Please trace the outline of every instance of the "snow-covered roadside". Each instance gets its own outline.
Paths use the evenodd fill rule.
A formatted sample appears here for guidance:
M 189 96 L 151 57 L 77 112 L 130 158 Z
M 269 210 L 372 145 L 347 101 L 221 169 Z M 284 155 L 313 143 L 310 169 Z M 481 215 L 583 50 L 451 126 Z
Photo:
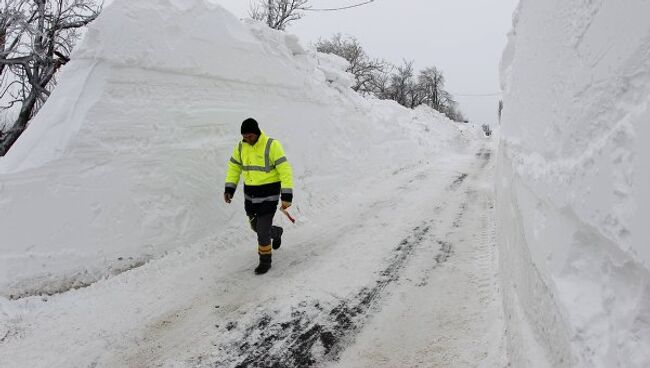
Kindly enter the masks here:
M 225 164 L 237 139 L 241 120 L 250 116 L 256 117 L 266 132 L 282 141 L 296 172 L 296 209 L 304 219 L 347 193 L 358 177 L 370 176 L 379 168 L 462 146 L 461 128 L 429 109 L 407 110 L 393 103 L 365 100 L 349 90 L 350 77 L 344 73 L 342 60 L 303 49 L 294 36 L 269 30 L 259 25 L 245 25 L 218 6 L 207 0 L 177 1 L 113 1 L 91 27 L 61 75 L 60 84 L 34 122 L 5 158 L 0 159 L 0 212 L 12 214 L 0 221 L 0 296 L 13 298 L 44 293 L 54 293 L 90 284 L 103 277 L 115 275 L 181 247 L 199 243 L 231 227 L 242 230 L 240 205 L 227 208 L 220 204 Z
M 495 253 L 489 214 L 491 201 L 489 149 L 468 142 L 467 151 L 385 168 L 377 174 L 384 179 L 358 178 L 357 185 L 367 189 L 347 192 L 343 201 L 323 207 L 298 226 L 279 221 L 287 228 L 282 248 L 275 252 L 273 270 L 262 278 L 250 272 L 256 261 L 254 235 L 249 231 L 223 234 L 205 244 L 188 247 L 113 278 L 96 283 L 90 287 L 50 297 L 46 302 L 34 297 L 12 302 L 14 309 L 8 337 L 0 346 L 0 361 L 3 367 L 153 367 L 227 367 L 260 365 L 266 359 L 293 367 L 298 360 L 326 363 L 342 354 L 339 366 L 370 366 L 403 362 L 430 364 L 434 362 L 456 366 L 503 366 L 501 303 L 496 284 Z M 395 328 L 394 322 L 409 329 L 401 332 L 420 342 L 413 345 L 405 338 L 386 339 L 385 328 Z M 379 340 L 384 348 L 383 359 L 362 353 Z
M 502 75 L 505 94 L 499 161 L 497 208 L 501 249 L 501 276 L 504 281 L 504 302 L 508 319 L 509 351 L 515 366 L 586 367 L 646 367 L 650 365 L 650 258 L 648 219 L 650 215 L 650 168 L 648 150 L 650 111 L 650 24 L 647 20 L 650 4 L 646 1 L 543 1 L 522 0 L 515 18 L 515 25 L 502 62 Z

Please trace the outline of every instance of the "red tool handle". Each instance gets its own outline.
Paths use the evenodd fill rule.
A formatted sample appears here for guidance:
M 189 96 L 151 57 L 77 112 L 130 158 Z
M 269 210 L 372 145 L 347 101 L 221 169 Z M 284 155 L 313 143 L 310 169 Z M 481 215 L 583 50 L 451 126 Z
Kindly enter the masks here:
M 286 209 L 282 208 L 281 207 L 280 211 L 285 214 L 292 223 L 295 223 L 296 220 L 290 215 Z

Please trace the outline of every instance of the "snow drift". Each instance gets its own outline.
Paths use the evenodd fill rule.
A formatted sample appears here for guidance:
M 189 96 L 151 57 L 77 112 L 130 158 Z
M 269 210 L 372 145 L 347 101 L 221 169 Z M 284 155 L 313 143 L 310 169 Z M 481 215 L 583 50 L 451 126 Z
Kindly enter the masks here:
M 176 248 L 203 242 L 218 234 L 232 231 L 234 243 L 245 224 L 239 188 L 234 206 L 226 207 L 222 202 L 224 169 L 239 135 L 240 121 L 254 116 L 266 133 L 281 140 L 294 167 L 296 206 L 303 218 L 343 196 L 355 183 L 340 180 L 340 172 L 380 176 L 389 171 L 392 162 L 410 161 L 417 154 L 464 146 L 459 127 L 427 107 L 409 111 L 391 102 L 367 100 L 350 91 L 351 76 L 343 72 L 346 65 L 342 59 L 305 50 L 294 36 L 255 24 L 243 24 L 222 8 L 206 0 L 114 0 L 90 28 L 60 77 L 60 84 L 25 133 L 0 163 L 0 212 L 6 214 L 0 224 L 0 295 L 11 298 L 66 290 L 139 265 Z
M 502 61 L 502 81 L 505 94 L 500 148 L 498 189 L 499 238 L 501 245 L 501 264 L 511 357 L 515 366 L 650 367 L 650 256 L 648 219 L 650 215 L 650 108 L 650 2 L 641 0 L 625 1 L 541 1 L 522 0 L 514 19 L 514 27 Z

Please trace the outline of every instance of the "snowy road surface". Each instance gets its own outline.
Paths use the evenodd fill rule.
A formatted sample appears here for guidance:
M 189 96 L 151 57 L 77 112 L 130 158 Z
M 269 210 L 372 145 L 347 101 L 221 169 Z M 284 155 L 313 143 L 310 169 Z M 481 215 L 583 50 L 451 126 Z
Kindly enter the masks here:
M 187 248 L 88 287 L 41 299 L 33 297 L 11 302 L 19 303 L 8 324 L 0 329 L 0 366 L 5 367 L 478 367 L 498 367 L 506 365 L 501 298 L 497 284 L 497 249 L 495 245 L 492 184 L 493 154 L 491 146 L 477 142 L 463 154 L 453 154 L 394 166 L 372 178 L 359 177 L 356 183 L 339 183 L 349 190 L 324 207 L 323 212 L 292 225 L 278 216 L 275 220 L 286 228 L 282 248 L 274 252 L 274 266 L 268 275 L 256 276 L 251 272 L 257 260 L 254 233 L 221 233 L 210 242 Z

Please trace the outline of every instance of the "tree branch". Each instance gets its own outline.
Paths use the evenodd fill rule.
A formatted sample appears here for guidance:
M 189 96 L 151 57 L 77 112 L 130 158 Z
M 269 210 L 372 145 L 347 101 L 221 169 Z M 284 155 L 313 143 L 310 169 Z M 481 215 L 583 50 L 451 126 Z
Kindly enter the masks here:
M 3 65 L 25 65 L 25 66 L 30 62 L 34 60 L 34 54 L 31 54 L 31 55 L 20 57 L 9 59 L 0 58 L 0 64 Z

